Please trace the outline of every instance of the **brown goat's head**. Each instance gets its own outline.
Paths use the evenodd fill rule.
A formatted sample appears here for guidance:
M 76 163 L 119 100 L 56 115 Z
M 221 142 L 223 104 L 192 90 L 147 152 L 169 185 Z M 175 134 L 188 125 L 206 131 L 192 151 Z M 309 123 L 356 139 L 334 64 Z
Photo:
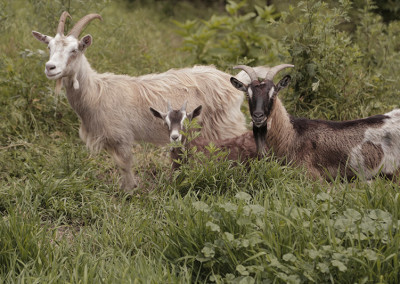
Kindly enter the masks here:
M 200 115 L 202 109 L 201 105 L 188 114 L 186 111 L 187 102 L 186 100 L 179 110 L 173 110 L 171 106 L 170 102 L 168 102 L 168 109 L 166 113 L 161 112 L 154 109 L 154 108 L 150 107 L 150 110 L 154 116 L 163 120 L 167 125 L 169 129 L 170 142 L 182 142 L 182 136 L 181 131 L 185 131 L 184 122 L 186 118 L 190 121 L 194 118 Z
M 248 99 L 250 112 L 253 124 L 254 127 L 258 128 L 266 126 L 268 117 L 272 109 L 274 99 L 278 92 L 289 84 L 291 78 L 288 74 L 280 80 L 276 86 L 273 82 L 274 76 L 280 71 L 289 67 L 294 67 L 294 65 L 287 64 L 283 64 L 271 68 L 268 72 L 265 79 L 260 81 L 257 76 L 255 71 L 250 67 L 243 65 L 235 66 L 234 69 L 243 69 L 249 76 L 252 82 L 248 85 L 244 84 L 232 76 L 230 80 L 234 87 L 246 93 Z

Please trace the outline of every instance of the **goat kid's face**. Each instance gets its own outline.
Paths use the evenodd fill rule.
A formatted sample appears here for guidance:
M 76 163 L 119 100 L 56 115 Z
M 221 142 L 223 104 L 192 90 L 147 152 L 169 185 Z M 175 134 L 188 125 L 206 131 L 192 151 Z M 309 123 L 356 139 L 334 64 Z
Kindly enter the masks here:
M 45 73 L 47 78 L 55 80 L 63 77 L 75 75 L 73 74 L 76 69 L 75 65 L 76 65 L 86 48 L 90 46 L 92 42 L 92 38 L 90 34 L 83 37 L 80 41 L 73 36 L 65 36 L 58 33 L 54 38 L 37 32 L 33 31 L 33 34 L 35 38 L 44 43 L 47 44 L 50 54 L 49 61 L 45 65 Z
M 261 81 L 255 80 L 248 85 L 244 84 L 232 76 L 230 80 L 233 86 L 238 89 L 246 93 L 248 99 L 249 107 L 250 112 L 253 124 L 257 128 L 266 126 L 268 118 L 272 110 L 274 99 L 280 90 L 286 87 L 289 83 L 291 79 L 290 75 L 286 75 L 283 79 L 282 78 L 276 86 L 271 80 L 267 79 Z
M 184 122 L 187 118 L 190 122 L 194 118 L 200 115 L 202 107 L 201 105 L 196 108 L 193 112 L 189 113 L 186 112 L 186 102 L 183 107 L 179 110 L 174 110 L 169 108 L 167 113 L 160 112 L 151 107 L 150 106 L 150 110 L 154 116 L 163 120 L 168 127 L 169 130 L 170 142 L 182 142 L 182 136 L 181 132 L 185 130 Z

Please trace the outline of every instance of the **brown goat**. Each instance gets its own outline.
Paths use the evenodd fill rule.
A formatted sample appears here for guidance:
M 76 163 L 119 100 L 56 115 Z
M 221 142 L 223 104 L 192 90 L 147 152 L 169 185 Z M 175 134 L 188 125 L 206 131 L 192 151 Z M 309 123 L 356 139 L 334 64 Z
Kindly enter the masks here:
M 264 143 L 273 150 L 278 157 L 286 157 L 288 161 L 292 161 L 307 168 L 310 175 L 320 179 L 330 179 L 338 176 L 351 178 L 359 174 L 368 180 L 380 172 L 389 176 L 398 173 L 400 162 L 400 110 L 396 109 L 383 115 L 377 115 L 362 119 L 341 122 L 296 118 L 288 114 L 277 95 L 279 90 L 287 86 L 290 81 L 290 76 L 286 76 L 276 85 L 272 82 L 273 76 L 267 74 L 265 80 L 259 81 L 252 68 L 245 66 L 237 66 L 247 72 L 252 82 L 248 85 L 244 84 L 235 78 L 231 78 L 231 83 L 238 89 L 247 93 L 252 117 L 254 124 L 255 130 L 264 133 L 264 137 L 259 137 L 259 141 L 256 140 L 258 146 Z

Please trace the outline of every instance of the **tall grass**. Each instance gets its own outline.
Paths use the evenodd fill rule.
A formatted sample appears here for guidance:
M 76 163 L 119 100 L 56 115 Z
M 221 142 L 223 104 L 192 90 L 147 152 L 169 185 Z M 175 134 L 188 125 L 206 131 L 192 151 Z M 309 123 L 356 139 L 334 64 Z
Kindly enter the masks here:
M 135 75 L 156 72 L 192 64 L 195 55 L 181 51 L 182 40 L 176 33 L 172 18 L 182 21 L 198 16 L 195 8 L 176 0 L 172 15 L 167 5 L 154 0 L 153 5 L 123 2 L 65 1 L 0 1 L 0 261 L 0 283 L 181 283 L 196 282 L 237 283 L 310 283 L 399 283 L 400 205 L 399 185 L 380 177 L 370 183 L 359 180 L 349 182 L 338 179 L 329 183 L 314 182 L 306 177 L 303 169 L 285 165 L 273 157 L 260 161 L 254 161 L 247 167 L 224 160 L 221 153 L 214 153 L 208 157 L 198 153 L 176 173 L 170 173 L 168 149 L 142 143 L 133 148 L 137 162 L 133 169 L 142 182 L 135 196 L 126 196 L 118 189 L 118 174 L 111 160 L 105 153 L 95 156 L 90 155 L 78 137 L 78 120 L 63 95 L 54 95 L 54 82 L 46 80 L 43 69 L 48 56 L 44 47 L 30 35 L 32 29 L 52 35 L 61 11 L 69 4 L 74 21 L 88 12 L 100 12 L 105 21 L 90 23 L 85 32 L 93 35 L 94 43 L 87 51 L 88 60 L 97 71 Z M 388 93 L 383 93 L 393 105 L 398 103 Z M 391 35 L 398 35 L 393 23 L 389 30 Z M 200 16 L 209 17 L 210 10 L 204 9 Z M 396 91 L 395 84 L 381 90 Z M 371 45 L 369 50 L 372 54 L 378 47 Z M 378 33 L 389 44 L 391 40 Z M 391 53 L 393 60 L 397 60 L 397 54 Z M 392 74 L 396 66 L 390 66 Z

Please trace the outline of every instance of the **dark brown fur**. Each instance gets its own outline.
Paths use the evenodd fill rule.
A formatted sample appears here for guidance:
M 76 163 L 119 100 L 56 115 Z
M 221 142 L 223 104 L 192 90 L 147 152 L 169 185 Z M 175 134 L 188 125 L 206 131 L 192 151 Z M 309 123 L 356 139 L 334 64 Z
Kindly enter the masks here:
M 311 174 L 316 177 L 333 178 L 339 174 L 348 178 L 355 176 L 355 171 L 348 165 L 350 150 L 362 143 L 366 129 L 380 127 L 388 117 L 384 115 L 379 115 L 367 118 L 349 121 L 339 122 L 319 120 L 312 120 L 301 118 L 295 118 L 290 116 L 289 123 L 279 125 L 278 121 L 273 119 L 271 128 L 267 137 L 267 145 L 273 146 L 286 141 L 287 148 L 276 152 L 278 156 L 285 156 L 290 160 L 295 161 L 300 164 L 304 164 L 309 170 Z M 363 144 L 363 157 L 367 166 L 371 168 L 378 166 L 382 159 L 383 155 L 383 151 L 380 146 L 369 142 Z M 278 116 L 278 112 L 287 113 L 274 108 L 275 116 Z M 283 108 L 279 100 L 278 107 Z M 288 134 L 286 128 L 292 129 Z M 288 140 L 292 142 L 287 143 Z

